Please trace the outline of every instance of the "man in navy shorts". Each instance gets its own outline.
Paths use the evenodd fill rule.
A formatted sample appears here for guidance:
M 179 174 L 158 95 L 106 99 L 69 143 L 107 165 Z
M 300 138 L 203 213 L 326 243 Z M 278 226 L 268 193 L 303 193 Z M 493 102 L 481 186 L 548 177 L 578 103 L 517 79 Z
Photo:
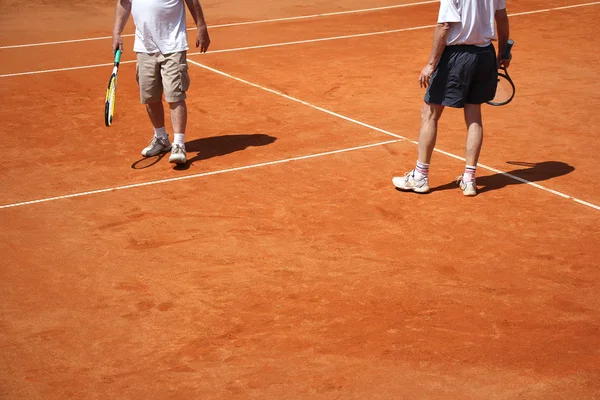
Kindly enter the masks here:
M 398 189 L 423 193 L 429 192 L 428 174 L 430 162 L 436 141 L 438 122 L 445 107 L 463 108 L 467 129 L 466 154 L 466 165 L 464 173 L 456 179 L 465 196 L 475 196 L 477 192 L 475 180 L 476 168 L 483 140 L 481 104 L 494 98 L 497 86 L 498 67 L 502 65 L 508 67 L 511 60 L 503 60 L 500 55 L 509 37 L 509 24 L 506 9 L 506 0 L 441 0 L 437 25 L 435 29 L 433 46 L 429 61 L 421 73 L 419 79 L 420 86 L 427 88 L 421 115 L 421 126 L 418 139 L 418 160 L 415 168 L 401 177 L 393 177 L 393 183 Z M 491 42 L 498 40 L 498 57 Z

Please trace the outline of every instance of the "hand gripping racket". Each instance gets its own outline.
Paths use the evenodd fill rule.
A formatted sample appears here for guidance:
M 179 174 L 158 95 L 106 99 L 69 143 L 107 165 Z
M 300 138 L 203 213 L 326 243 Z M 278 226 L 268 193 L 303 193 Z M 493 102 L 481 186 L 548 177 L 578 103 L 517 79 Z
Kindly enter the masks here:
M 501 66 L 501 70 L 498 74 L 498 83 L 496 93 L 493 99 L 485 103 L 494 106 L 502 106 L 511 102 L 515 94 L 515 86 L 505 67 Z M 514 44 L 514 40 L 508 40 L 502 55 L 502 59 L 509 60 L 511 56 L 511 49 Z
M 113 70 L 109 80 L 106 96 L 105 105 L 105 124 L 107 127 L 111 126 L 113 119 L 115 104 L 117 77 L 117 76 L 121 55 L 121 51 L 122 50 L 118 49 L 115 54 Z

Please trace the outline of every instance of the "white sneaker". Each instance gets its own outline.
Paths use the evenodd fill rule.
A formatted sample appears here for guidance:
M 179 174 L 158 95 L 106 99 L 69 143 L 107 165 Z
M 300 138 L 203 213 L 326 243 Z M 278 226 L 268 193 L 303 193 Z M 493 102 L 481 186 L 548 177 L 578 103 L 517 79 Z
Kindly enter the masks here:
M 477 194 L 477 189 L 475 180 L 468 182 L 464 182 L 462 178 L 464 176 L 460 175 L 462 176 L 457 177 L 457 183 L 462 191 L 464 196 L 476 196 Z
M 173 143 L 171 150 L 171 154 L 169 160 L 170 163 L 180 164 L 184 164 L 187 162 L 185 146 L 177 143 L 175 143 L 174 145 Z
M 153 137 L 148 146 L 142 150 L 142 156 L 146 157 L 150 157 L 155 156 L 161 153 L 168 152 L 171 148 L 171 144 L 168 138 Z
M 428 178 L 426 177 L 417 180 L 414 175 L 414 169 L 403 176 L 404 177 L 394 177 L 392 180 L 395 187 L 401 190 L 413 191 L 419 193 L 425 193 L 429 191 Z

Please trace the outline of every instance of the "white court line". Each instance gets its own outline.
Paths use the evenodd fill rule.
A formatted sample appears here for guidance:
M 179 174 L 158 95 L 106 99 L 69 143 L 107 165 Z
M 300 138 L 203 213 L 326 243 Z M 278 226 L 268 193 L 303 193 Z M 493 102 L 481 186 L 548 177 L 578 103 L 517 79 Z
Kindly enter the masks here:
M 520 182 L 548 192 L 554 194 L 558 196 L 566 199 L 570 199 L 576 202 L 598 210 L 600 210 L 600 206 L 594 204 L 571 196 L 555 190 L 547 188 L 543 186 L 495 168 L 479 163 L 478 162 L 477 166 L 488 170 L 505 176 Z M 438 152 L 447 156 L 453 158 L 466 162 L 466 159 L 451 153 L 435 148 L 434 151 Z M 416 142 L 410 141 L 414 143 Z
M 49 202 L 59 200 L 92 195 L 153 185 L 203 177 L 244 170 L 261 167 L 285 163 L 330 155 L 359 150 L 398 142 L 401 140 L 388 140 L 388 141 L 325 152 L 279 160 L 238 167 L 215 171 L 183 176 L 179 177 L 139 183 L 83 192 L 29 201 L 13 203 L 0 206 L 0 209 L 11 208 L 28 205 Z
M 596 5 L 600 4 L 600 2 L 591 2 L 587 3 L 584 3 L 572 5 L 555 7 L 551 8 L 538 10 L 536 11 L 522 12 L 518 13 L 510 14 L 510 16 L 516 16 L 527 15 L 536 13 L 551 12 L 549 11 L 562 10 L 575 8 L 582 7 Z
M 396 134 L 336 113 L 291 96 L 243 79 L 213 68 L 188 59 L 188 62 L 195 65 L 210 71 L 253 87 L 257 88 L 287 99 L 307 106 L 345 120 L 399 139 L 410 142 L 414 144 L 419 144 L 417 142 Z M 558 191 L 551 189 L 495 168 L 478 163 L 478 167 L 497 173 L 518 181 L 566 199 L 571 199 L 578 203 L 582 204 L 600 211 L 600 206 L 590 203 Z M 447 156 L 466 162 L 464 158 L 454 154 L 436 148 L 433 150 Z
M 35 71 L 16 73 L 12 73 L 8 74 L 0 75 L 0 78 L 14 77 L 19 76 L 32 75 L 48 73 L 57 72 L 70 71 L 74 70 L 87 69 L 99 67 L 105 67 L 110 66 L 111 68 L 114 64 L 114 62 L 109 63 L 97 64 L 91 65 L 81 66 L 61 68 Z M 124 64 L 135 63 L 137 60 L 131 60 L 127 61 L 121 61 L 120 64 Z M 199 54 L 198 52 L 193 55 Z
M 343 11 L 291 17 L 251 21 L 220 24 L 208 26 L 209 29 L 260 24 L 308 19 L 357 13 L 371 12 L 397 8 L 436 3 L 440 0 L 433 0 L 427 1 L 380 7 Z M 112 39 L 112 36 L 104 36 L 102 37 L 97 37 L 57 41 L 36 43 L 16 45 L 12 45 L 0 46 L 0 50 L 7 49 L 63 44 L 91 41 Z M 588 6 L 600 4 L 600 2 L 592 2 L 558 7 L 534 11 L 509 14 L 511 16 L 526 15 L 531 14 Z M 135 34 L 125 34 L 121 37 L 131 37 Z M 190 31 L 197 29 L 195 27 L 186 29 Z
M 377 131 L 404 141 L 409 141 L 416 143 L 405 137 L 371 125 L 359 121 L 340 114 L 312 104 L 310 103 L 285 94 L 242 79 L 191 60 L 188 58 L 188 62 L 213 72 L 229 78 L 260 89 L 274 94 L 287 99 L 301 104 L 336 117 L 372 130 Z
M 381 35 L 430 28 L 435 27 L 435 25 L 422 26 L 396 29 L 392 30 L 380 31 L 358 34 L 345 35 L 339 36 L 320 38 L 270 44 L 259 45 L 227 49 L 215 50 L 205 53 L 196 52 L 192 53 L 188 53 L 188 56 L 197 55 L 207 56 L 212 54 L 250 50 L 284 46 L 319 42 L 345 39 Z M 33 71 L 0 75 L 0 78 L 39 74 L 66 71 L 99 67 L 113 66 L 113 62 L 109 63 L 99 64 L 84 66 L 53 69 Z M 135 63 L 135 60 L 130 60 L 128 61 L 122 61 L 121 64 Z
M 321 155 L 330 154 L 370 147 L 397 142 L 400 140 L 395 140 L 387 142 L 324 153 L 265 163 L 219 171 L 218 171 L 143 183 L 98 190 L 31 201 L 16 203 L 0 206 L 0 208 L 6 208 L 57 200 L 88 195 L 132 188 L 198 177 L 268 165 L 314 157 Z M 356 120 L 328 110 L 293 97 L 228 74 L 201 64 L 191 60 L 187 60 L 191 63 L 219 74 L 299 103 L 348 121 L 391 136 L 416 144 L 417 142 L 404 137 Z M 557 191 L 548 188 L 494 168 L 481 164 L 477 164 L 482 168 L 500 174 L 529 185 L 556 195 L 566 199 L 571 199 L 578 203 L 595 209 L 600 210 L 600 206 L 596 205 Z M 545 12 L 557 9 L 573 8 L 582 6 L 600 4 L 599 2 L 540 10 L 516 15 L 522 15 L 540 12 Z M 453 158 L 463 161 L 466 160 L 459 156 L 435 148 L 435 151 Z M 70 69 L 82 68 L 86 67 L 76 67 Z
M 395 33 L 417 30 L 436 27 L 434 25 L 426 25 L 422 26 L 412 27 L 406 28 L 402 28 L 391 30 L 370 32 L 366 33 L 345 35 L 339 36 L 320 38 L 278 43 L 251 46 L 236 48 L 215 50 L 205 54 L 210 54 L 231 52 L 247 50 L 268 48 L 299 44 L 312 43 L 335 40 L 381 35 Z M 189 53 L 188 56 L 204 54 L 199 52 Z
M 223 76 L 304 105 L 314 109 L 376 131 L 392 136 L 397 139 L 373 144 L 320 153 L 281 160 L 216 171 L 140 183 L 65 195 L 29 201 L 14 203 L 0 206 L 1 209 L 41 203 L 64 199 L 79 197 L 158 184 L 213 175 L 271 165 L 340 153 L 404 141 L 418 144 L 417 142 L 385 130 L 342 115 L 277 91 L 243 79 L 188 59 L 188 62 Z M 600 211 L 599 206 L 546 187 L 486 165 L 477 164 L 482 168 L 502 175 L 566 199 L 571 199 L 578 203 Z M 464 158 L 436 148 L 435 151 L 457 160 L 466 161 Z
M 203 56 L 213 54 L 258 49 L 319 42 L 371 36 L 388 34 L 432 28 L 436 25 L 425 25 L 423 26 L 413 27 L 382 31 L 371 32 L 367 33 L 346 35 L 322 38 L 304 40 L 278 43 L 243 47 L 210 51 Z M 100 67 L 112 66 L 114 63 L 106 63 L 93 65 L 43 70 L 15 73 L 0 75 L 1 78 L 48 73 Z M 532 11 L 510 14 L 511 17 L 517 16 L 534 14 L 579 7 L 598 5 L 600 2 L 586 3 Z M 123 64 L 134 63 L 134 60 L 120 62 Z M 198 52 L 193 53 L 188 53 L 189 56 L 202 54 Z
M 213 25 L 208 26 L 209 29 L 250 25 L 300 20 L 351 14 L 378 11 L 401 8 L 434 3 L 438 3 L 438 0 L 425 1 L 410 3 L 386 6 L 344 11 L 323 13 L 308 15 L 270 19 L 252 21 L 229 23 Z M 112 39 L 112 36 L 105 36 L 101 37 L 97 37 L 46 42 L 28 44 L 0 46 L 0 49 L 9 49 L 29 47 L 72 43 L 101 40 Z M 135 34 L 125 34 L 121 37 L 131 37 Z M 194 27 L 186 29 L 189 31 L 197 29 Z

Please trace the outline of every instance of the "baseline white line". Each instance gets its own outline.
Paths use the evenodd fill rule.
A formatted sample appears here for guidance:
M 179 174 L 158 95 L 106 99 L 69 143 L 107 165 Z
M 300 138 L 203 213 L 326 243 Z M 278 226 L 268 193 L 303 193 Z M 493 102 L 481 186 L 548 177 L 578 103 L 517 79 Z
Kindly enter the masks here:
M 371 36 L 388 34 L 432 28 L 436 25 L 425 25 L 422 26 L 364 33 L 313 39 L 251 46 L 227 49 L 215 50 L 209 52 L 203 55 L 205 56 L 212 54 L 267 48 L 319 42 Z M 12 77 L 26 75 L 40 74 L 52 72 L 57 72 L 91 68 L 99 67 L 112 66 L 112 63 L 100 64 L 84 66 L 53 69 L 15 73 L 0 75 L 0 78 Z M 587 3 L 532 11 L 512 14 L 510 16 L 517 16 L 534 14 L 579 7 L 598 5 L 600 2 Z M 194 53 L 188 53 L 188 56 L 199 55 L 199 51 Z M 120 64 L 126 64 L 136 62 L 134 61 L 124 61 Z
M 280 92 L 243 79 L 213 68 L 188 59 L 188 62 L 197 66 L 226 77 L 248 85 L 268 92 L 287 99 L 307 106 L 314 109 L 324 112 L 328 114 L 365 127 L 414 144 L 418 144 L 418 142 L 409 139 L 403 136 L 398 135 L 388 131 L 342 115 Z M 477 163 L 479 167 L 505 176 L 512 179 L 531 186 L 553 194 L 566 199 L 571 199 L 578 203 L 595 209 L 600 211 L 600 206 L 590 203 L 558 191 L 551 189 L 530 181 L 500 170 L 480 163 Z M 463 157 L 435 148 L 434 151 L 464 162 L 467 161 Z
M 66 71 L 86 69 L 100 67 L 104 67 L 108 66 L 112 67 L 115 63 L 105 63 L 101 64 L 98 64 L 83 66 L 70 67 L 54 69 L 33 71 L 27 72 L 15 73 L 0 75 L 0 78 L 12 77 L 19 76 L 40 74 Z M 128 61 L 123 61 L 119 64 L 124 64 L 135 63 L 135 60 L 130 60 Z
M 208 56 L 212 54 L 267 48 L 319 42 L 345 39 L 380 35 L 431 28 L 435 27 L 435 25 L 422 26 L 396 29 L 392 30 L 380 31 L 357 34 L 346 35 L 322 38 L 277 43 L 251 46 L 227 49 L 213 50 L 205 54 L 198 52 L 188 53 L 188 56 L 204 54 L 202 56 Z M 40 74 L 54 72 L 68 71 L 78 69 L 83 69 L 109 66 L 113 67 L 113 63 L 107 63 L 105 64 L 100 64 L 85 66 L 54 69 L 15 73 L 0 75 L 0 78 L 12 77 L 26 75 Z M 122 61 L 121 64 L 126 64 L 135 62 L 135 60 L 128 61 Z
M 261 20 L 209 25 L 209 29 L 261 24 L 290 21 L 310 19 L 359 13 L 387 10 L 436 3 L 440 0 L 425 1 L 410 3 L 386 6 L 344 11 L 323 13 L 308 15 Z M 41 46 L 73 43 L 91 41 L 112 39 L 112 36 L 97 37 L 76 39 L 56 41 L 26 44 L 0 46 L 0 50 L 4 49 L 8 49 Z M 125 34 L 121 37 L 131 37 L 135 34 Z M 194 27 L 186 29 L 189 31 L 197 29 Z
M 214 25 L 213 28 L 227 27 L 248 25 L 290 21 L 299 20 L 310 19 L 333 16 L 345 15 L 349 14 L 371 12 L 402 8 L 435 3 L 439 3 L 439 0 L 430 0 L 418 2 L 401 4 L 368 8 L 362 9 L 334 12 L 322 13 L 310 15 L 292 17 L 288 17 L 272 19 L 242 22 Z M 190 28 L 190 30 L 197 29 L 195 28 Z
M 575 8 L 593 5 L 597 5 L 600 4 L 600 2 L 591 2 L 587 3 L 584 3 L 572 5 L 556 7 L 552 9 L 561 10 Z
M 538 10 L 536 11 L 522 12 L 510 14 L 509 16 L 515 16 L 528 15 L 537 13 L 541 13 L 559 10 L 563 10 L 582 7 L 596 5 L 600 4 L 600 2 L 591 2 L 587 3 L 584 3 L 572 5 L 555 7 L 551 8 Z
M 278 43 L 251 46 L 236 48 L 215 50 L 205 54 L 211 54 L 231 52 L 276 47 L 291 45 L 311 43 L 344 39 L 365 37 L 410 31 L 436 27 L 434 25 L 426 25 L 422 26 L 395 29 L 391 30 L 379 31 L 365 33 L 345 35 L 339 36 L 320 38 Z M 203 54 L 199 52 L 189 53 L 188 56 Z
M 0 209 L 11 208 L 28 205 L 49 202 L 59 200 L 79 197 L 110 192 L 166 183 L 209 176 L 255 168 L 285 163 L 347 152 L 359 150 L 398 142 L 401 140 L 390 140 L 386 141 L 365 145 L 342 149 L 296 157 L 244 166 L 184 176 L 140 183 L 120 186 L 115 187 L 76 193 L 71 194 L 9 204 L 4 205 L 0 205 Z

